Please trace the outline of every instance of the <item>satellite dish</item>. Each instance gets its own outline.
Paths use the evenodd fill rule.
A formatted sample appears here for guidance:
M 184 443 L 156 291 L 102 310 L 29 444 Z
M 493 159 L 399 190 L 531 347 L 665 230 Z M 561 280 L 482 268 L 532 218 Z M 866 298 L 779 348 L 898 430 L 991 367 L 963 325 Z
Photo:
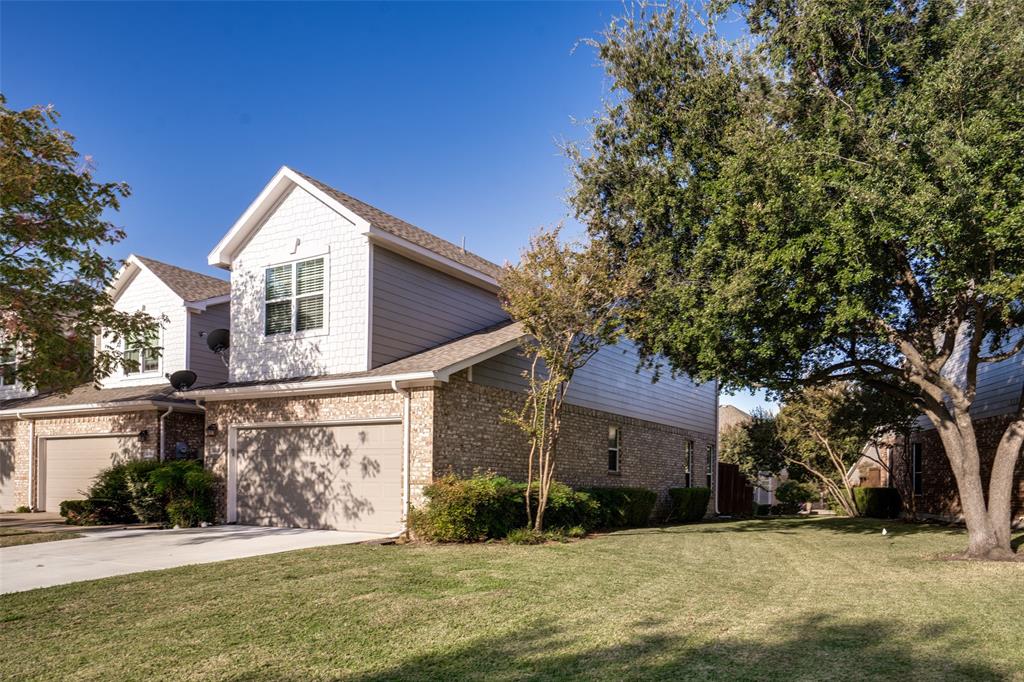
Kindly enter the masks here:
M 230 333 L 228 329 L 215 329 L 207 334 L 207 344 L 210 350 L 218 354 L 228 349 L 230 345 Z
M 169 380 L 172 386 L 177 390 L 186 390 L 192 386 L 196 381 L 197 377 L 196 373 L 190 370 L 179 370 L 169 376 Z

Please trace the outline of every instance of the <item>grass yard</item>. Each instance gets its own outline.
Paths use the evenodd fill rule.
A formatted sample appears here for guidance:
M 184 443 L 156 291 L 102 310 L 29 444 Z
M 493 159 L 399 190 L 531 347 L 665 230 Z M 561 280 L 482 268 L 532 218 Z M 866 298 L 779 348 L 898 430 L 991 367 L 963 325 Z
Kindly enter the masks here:
M 940 528 L 889 523 L 885 538 L 877 522 L 827 518 L 743 521 L 630 531 L 568 544 L 538 546 L 340 546 L 127 576 L 0 597 L 0 669 L 6 679 L 255 679 L 278 680 L 341 679 L 380 680 L 667 679 L 1024 679 L 1024 564 L 970 563 L 935 559 L 963 548 L 964 534 Z
M 82 537 L 79 533 L 65 531 L 55 532 L 42 532 L 13 528 L 4 528 L 0 530 L 0 548 L 54 541 Z

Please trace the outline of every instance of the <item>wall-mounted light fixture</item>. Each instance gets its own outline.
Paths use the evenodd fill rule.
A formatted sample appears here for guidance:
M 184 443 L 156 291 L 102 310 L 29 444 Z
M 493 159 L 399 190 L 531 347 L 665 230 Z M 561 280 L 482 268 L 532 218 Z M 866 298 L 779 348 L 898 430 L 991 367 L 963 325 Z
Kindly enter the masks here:
M 145 443 L 148 439 L 149 434 L 148 430 L 144 429 L 139 432 L 138 437 L 138 441 L 141 443 Z
M 211 423 L 206 426 L 205 432 L 207 436 L 211 437 L 215 437 L 218 432 L 218 427 L 216 423 Z

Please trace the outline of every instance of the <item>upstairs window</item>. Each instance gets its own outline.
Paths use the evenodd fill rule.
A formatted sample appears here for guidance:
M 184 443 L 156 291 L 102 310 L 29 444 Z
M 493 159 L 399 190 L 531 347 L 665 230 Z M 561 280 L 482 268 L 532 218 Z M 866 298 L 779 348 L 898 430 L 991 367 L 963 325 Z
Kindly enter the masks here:
M 146 337 L 144 341 L 138 342 L 126 341 L 124 353 L 124 374 L 128 376 L 150 373 L 159 371 L 160 361 L 160 350 L 157 346 L 159 342 L 157 333 L 153 332 Z
M 621 435 L 621 430 L 618 426 L 610 425 L 608 431 L 608 472 L 620 472 L 620 467 Z
M 715 445 L 708 445 L 706 452 L 706 482 L 707 488 L 712 489 L 713 487 L 713 474 L 715 451 Z
M 913 494 L 918 495 L 922 494 L 923 489 L 922 470 L 923 472 L 922 459 L 922 445 L 919 443 L 912 443 L 912 480 Z
M 15 384 L 16 356 L 12 348 L 0 348 L 0 386 L 10 386 Z
M 692 485 L 692 476 L 694 461 L 694 441 L 688 439 L 685 444 L 685 487 L 690 488 Z
M 318 258 L 267 268 L 265 272 L 265 336 L 321 329 L 324 327 L 324 258 Z

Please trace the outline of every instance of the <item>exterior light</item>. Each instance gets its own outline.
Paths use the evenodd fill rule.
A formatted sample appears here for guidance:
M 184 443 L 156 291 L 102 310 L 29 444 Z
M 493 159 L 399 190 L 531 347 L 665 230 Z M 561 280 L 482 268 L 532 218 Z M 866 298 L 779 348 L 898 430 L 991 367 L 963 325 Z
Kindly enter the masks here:
M 218 432 L 218 427 L 216 423 L 211 423 L 206 426 L 205 432 L 207 436 L 211 437 L 215 437 Z
M 141 443 L 145 443 L 148 439 L 149 434 L 148 430 L 144 429 L 139 432 L 138 437 L 138 441 Z

